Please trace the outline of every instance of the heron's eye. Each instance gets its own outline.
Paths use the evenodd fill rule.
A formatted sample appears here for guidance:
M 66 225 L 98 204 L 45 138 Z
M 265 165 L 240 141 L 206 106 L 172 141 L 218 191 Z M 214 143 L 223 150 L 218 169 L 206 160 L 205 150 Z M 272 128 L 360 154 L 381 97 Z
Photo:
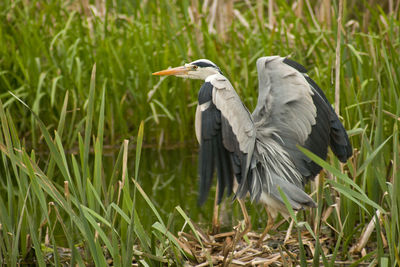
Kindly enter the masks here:
M 198 68 L 198 66 L 197 65 L 193 65 L 192 69 L 193 67 L 193 70 L 197 70 Z

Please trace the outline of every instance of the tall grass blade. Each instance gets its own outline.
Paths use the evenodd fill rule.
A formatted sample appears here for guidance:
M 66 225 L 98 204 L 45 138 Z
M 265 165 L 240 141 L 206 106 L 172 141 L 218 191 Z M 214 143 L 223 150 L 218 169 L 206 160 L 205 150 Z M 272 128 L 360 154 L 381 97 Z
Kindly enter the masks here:
M 83 187 L 86 191 L 86 181 L 85 177 L 89 177 L 89 168 L 88 164 L 90 148 L 90 142 L 92 126 L 93 117 L 94 109 L 94 95 L 95 91 L 96 71 L 96 64 L 94 64 L 93 67 L 90 82 L 89 96 L 87 104 L 87 110 L 85 127 L 84 146 L 83 150 L 82 167 L 83 183 Z M 86 204 L 86 196 L 84 195 L 83 203 Z
M 381 210 L 381 212 L 385 212 L 381 206 L 371 200 L 357 184 L 346 175 L 342 173 L 314 154 L 306 149 L 298 146 L 299 150 L 303 152 L 306 156 L 325 169 L 333 174 L 341 180 L 346 184 L 353 187 L 359 192 L 354 191 L 350 187 L 346 187 L 332 180 L 327 180 L 327 182 L 332 183 L 338 191 L 344 194 L 357 203 L 363 209 L 368 212 L 365 208 L 360 201 L 370 205 L 377 209 Z

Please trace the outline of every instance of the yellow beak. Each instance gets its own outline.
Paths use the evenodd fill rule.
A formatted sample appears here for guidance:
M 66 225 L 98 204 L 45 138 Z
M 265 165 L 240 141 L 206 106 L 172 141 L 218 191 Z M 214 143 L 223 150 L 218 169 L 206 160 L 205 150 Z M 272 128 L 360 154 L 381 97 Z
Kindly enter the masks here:
M 152 75 L 183 75 L 187 74 L 188 70 L 186 67 L 182 66 L 178 67 L 177 67 L 160 71 L 158 72 L 152 73 Z

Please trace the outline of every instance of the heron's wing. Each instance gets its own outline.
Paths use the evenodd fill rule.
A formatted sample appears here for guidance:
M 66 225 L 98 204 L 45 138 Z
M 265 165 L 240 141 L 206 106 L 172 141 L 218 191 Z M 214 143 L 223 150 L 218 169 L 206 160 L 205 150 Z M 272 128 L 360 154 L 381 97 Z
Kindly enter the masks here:
M 301 145 L 322 158 L 326 158 L 328 145 L 330 145 L 333 151 L 341 161 L 346 161 L 351 154 L 351 146 L 343 126 L 320 88 L 306 74 L 305 68 L 296 62 L 277 56 L 264 57 L 257 60 L 257 65 L 259 81 L 259 96 L 257 105 L 253 115 L 262 142 L 268 144 L 272 142 L 277 142 L 289 156 L 296 168 L 301 174 L 303 184 L 307 178 L 313 178 L 322 168 L 313 162 L 297 149 L 296 145 Z
M 196 134 L 200 144 L 200 158 L 199 162 L 200 184 L 200 190 L 199 203 L 202 204 L 206 200 L 211 184 L 214 171 L 217 168 L 218 186 L 218 201 L 222 200 L 221 199 L 226 186 L 229 194 L 232 190 L 233 178 L 235 174 L 240 183 L 241 178 L 246 176 L 254 146 L 255 138 L 255 134 L 254 125 L 250 114 L 244 105 L 228 80 L 220 74 L 209 76 L 199 92 L 199 103 L 196 113 Z
M 306 80 L 309 84 L 314 94 L 313 97 L 313 101 L 317 108 L 317 120 L 308 139 L 306 141 L 305 147 L 312 151 L 311 149 L 313 140 L 318 138 L 320 134 L 321 128 L 325 129 L 329 129 L 329 142 L 324 141 L 324 144 L 329 144 L 333 153 L 337 156 L 340 161 L 344 163 L 352 154 L 352 147 L 345 129 L 343 125 L 340 121 L 336 113 L 327 99 L 324 93 L 314 80 L 313 80 L 306 74 L 307 70 L 300 64 L 292 60 L 286 58 L 283 62 L 296 69 L 303 74 Z M 321 168 L 313 162 L 310 164 L 318 166 L 318 173 Z M 325 154 L 319 156 L 325 159 L 326 155 L 326 151 Z M 312 174 L 314 177 L 317 173 L 313 172 Z

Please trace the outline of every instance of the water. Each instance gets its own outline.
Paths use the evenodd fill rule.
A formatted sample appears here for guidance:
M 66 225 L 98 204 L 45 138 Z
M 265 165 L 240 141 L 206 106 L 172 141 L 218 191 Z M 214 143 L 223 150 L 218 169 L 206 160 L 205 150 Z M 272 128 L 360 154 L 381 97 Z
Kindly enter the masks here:
M 201 210 L 196 208 L 197 192 L 197 159 L 195 151 L 188 149 L 164 150 L 159 151 L 155 149 L 144 149 L 142 153 L 138 180 L 144 190 L 151 199 L 153 203 L 165 218 L 173 211 L 176 206 L 181 206 L 193 218 L 198 218 L 199 214 Z
M 171 150 L 143 149 L 141 159 L 138 181 L 157 209 L 165 222 L 173 220 L 176 228 L 182 226 L 184 221 L 174 208 L 179 205 L 193 221 L 207 228 L 211 225 L 216 180 L 214 179 L 214 185 L 210 192 L 207 202 L 201 207 L 197 206 L 198 190 L 198 176 L 197 172 L 198 162 L 198 153 L 197 148 L 181 148 Z M 221 205 L 220 212 L 221 226 L 227 230 L 231 230 L 233 225 L 236 225 L 238 221 L 242 219 L 241 211 L 237 202 L 233 202 L 232 197 L 225 197 Z M 256 229 L 265 227 L 267 217 L 262 206 L 252 204 L 247 201 L 248 212 L 252 219 L 253 229 Z M 150 209 L 143 199 L 139 196 L 137 200 L 137 210 L 141 217 L 143 224 L 149 226 L 156 221 L 156 217 L 152 213 Z M 134 165 L 130 166 L 130 176 L 134 175 Z M 130 156 L 130 162 L 133 162 L 134 154 Z

